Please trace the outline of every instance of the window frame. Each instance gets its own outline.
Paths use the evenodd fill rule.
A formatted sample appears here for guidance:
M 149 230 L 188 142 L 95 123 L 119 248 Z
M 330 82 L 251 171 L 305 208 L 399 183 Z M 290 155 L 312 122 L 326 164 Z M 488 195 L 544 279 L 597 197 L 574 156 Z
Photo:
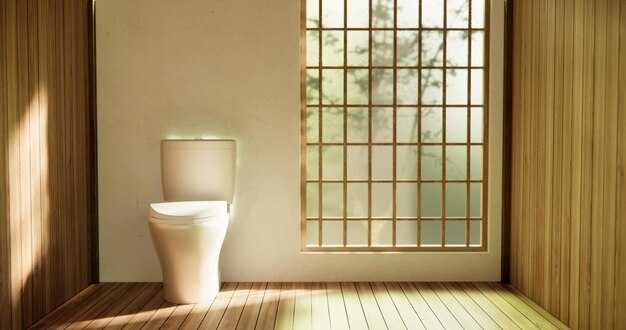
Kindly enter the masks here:
M 392 234 L 393 246 L 372 246 L 371 237 L 372 228 L 371 223 L 374 219 L 370 216 L 365 220 L 369 221 L 368 232 L 368 246 L 347 246 L 347 221 L 357 219 L 348 218 L 344 210 L 342 219 L 334 220 L 343 222 L 343 246 L 322 246 L 322 226 L 323 218 L 320 210 L 318 215 L 319 227 L 319 246 L 307 246 L 306 238 L 307 222 L 306 206 L 307 200 L 307 106 L 306 94 L 307 90 L 307 54 L 306 49 L 307 31 L 317 30 L 321 40 L 323 31 L 331 30 L 344 31 L 344 48 L 347 42 L 346 31 L 355 30 L 369 31 L 369 58 L 368 65 L 362 68 L 368 70 L 370 87 L 367 108 L 369 115 L 368 121 L 370 136 L 372 128 L 372 109 L 382 106 L 372 103 L 371 79 L 372 70 L 379 67 L 372 65 L 372 32 L 381 29 L 373 27 L 371 15 L 373 0 L 369 0 L 369 27 L 360 29 L 347 28 L 347 15 L 344 14 L 344 24 L 342 28 L 322 28 L 322 0 L 318 0 L 320 23 L 317 28 L 307 28 L 307 0 L 300 0 L 300 119 L 301 129 L 300 136 L 301 188 L 300 243 L 302 252 L 426 252 L 433 251 L 456 252 L 484 252 L 488 250 L 489 238 L 489 155 L 489 120 L 490 116 L 489 105 L 490 97 L 489 84 L 491 20 L 490 13 L 491 1 L 484 0 L 484 28 L 472 28 L 471 21 L 467 28 L 446 28 L 447 15 L 446 10 L 447 0 L 443 0 L 443 12 L 444 22 L 442 28 L 425 28 L 421 26 L 422 15 L 421 11 L 423 0 L 419 0 L 420 16 L 420 26 L 416 28 L 398 28 L 394 18 L 394 27 L 385 29 L 394 32 L 394 61 L 393 65 L 394 79 L 393 87 L 394 93 L 393 104 L 385 106 L 394 108 L 394 128 L 397 117 L 396 110 L 402 106 L 397 103 L 396 94 L 398 69 L 409 68 L 420 70 L 430 67 L 421 65 L 421 43 L 419 53 L 420 65 L 413 67 L 398 66 L 396 59 L 397 31 L 408 30 L 418 31 L 421 39 L 422 31 L 441 31 L 443 35 L 444 60 L 442 65 L 435 68 L 442 70 L 444 79 L 443 98 L 442 104 L 436 106 L 442 108 L 443 131 L 444 136 L 441 143 L 444 160 L 446 145 L 455 145 L 445 142 L 446 108 L 466 108 L 468 117 L 467 126 L 471 125 L 469 117 L 473 104 L 451 105 L 446 104 L 446 69 L 457 68 L 468 70 L 468 82 L 473 68 L 481 68 L 483 73 L 483 98 L 482 107 L 483 127 L 482 150 L 481 209 L 481 246 L 470 245 L 469 230 L 471 217 L 469 211 L 470 188 L 469 153 L 467 163 L 466 179 L 461 181 L 467 184 L 466 193 L 466 216 L 461 219 L 466 221 L 466 246 L 445 246 L 445 232 L 446 220 L 451 219 L 443 214 L 439 220 L 441 224 L 441 246 L 420 246 L 421 221 L 425 221 L 419 211 L 419 201 L 417 218 L 417 246 L 396 246 L 396 222 L 400 221 L 396 215 L 397 201 L 395 197 L 397 187 L 395 149 L 403 143 L 397 143 L 394 136 L 394 143 L 374 143 L 370 137 L 365 145 L 368 146 L 368 162 L 371 164 L 372 146 L 381 144 L 394 146 L 394 176 L 392 180 L 392 203 L 393 213 L 391 220 L 393 224 Z M 446 40 L 448 31 L 468 31 L 470 38 L 472 30 L 483 30 L 484 62 L 482 67 L 471 66 L 471 43 L 468 47 L 468 66 L 448 66 L 445 59 L 447 44 Z M 343 93 L 344 99 L 342 104 L 332 105 L 343 110 L 344 140 L 335 144 L 343 147 L 343 157 L 344 177 L 337 183 L 343 183 L 343 205 L 345 210 L 347 197 L 347 183 L 346 172 L 347 146 L 352 144 L 346 141 L 346 111 L 350 106 L 346 100 L 346 78 L 344 77 Z M 368 207 L 371 211 L 372 200 L 371 193 L 373 180 L 371 175 L 363 182 L 368 183 Z M 442 183 L 442 209 L 445 210 L 445 187 L 448 180 L 444 177 L 436 182 Z M 344 64 L 335 68 L 345 70 L 353 67 L 346 63 L 347 51 L 344 50 Z M 322 202 L 321 183 L 328 181 L 318 176 L 320 187 L 318 194 L 320 209 Z M 420 173 L 416 180 L 419 197 L 423 180 Z M 418 117 L 422 108 L 431 106 L 417 100 Z M 469 138 L 471 130 L 467 129 L 468 141 L 459 144 L 470 148 L 472 144 Z M 322 136 L 318 136 L 318 148 L 329 143 L 322 143 Z M 423 145 L 418 133 L 417 147 L 419 151 Z M 394 0 L 394 15 L 397 19 L 397 0 Z M 468 0 L 469 5 L 468 16 L 471 17 L 472 0 Z M 319 41 L 319 59 L 321 64 L 322 45 Z M 328 67 L 318 64 L 319 72 Z M 320 102 L 319 111 L 328 106 Z M 343 0 L 345 14 L 348 0 Z M 471 83 L 468 83 L 468 100 L 471 96 L 469 92 Z

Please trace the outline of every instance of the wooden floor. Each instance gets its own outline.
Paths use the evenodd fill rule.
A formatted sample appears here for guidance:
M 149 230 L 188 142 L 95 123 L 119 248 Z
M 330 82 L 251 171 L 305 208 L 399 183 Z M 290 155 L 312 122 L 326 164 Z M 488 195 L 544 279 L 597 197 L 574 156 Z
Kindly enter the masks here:
M 92 285 L 37 323 L 31 328 L 149 329 L 377 329 L 567 329 L 567 327 L 520 293 L 508 286 L 497 283 L 467 283 L 352 282 L 348 283 L 224 283 L 216 299 L 205 303 L 182 305 L 170 304 L 163 299 L 162 283 L 104 283 Z

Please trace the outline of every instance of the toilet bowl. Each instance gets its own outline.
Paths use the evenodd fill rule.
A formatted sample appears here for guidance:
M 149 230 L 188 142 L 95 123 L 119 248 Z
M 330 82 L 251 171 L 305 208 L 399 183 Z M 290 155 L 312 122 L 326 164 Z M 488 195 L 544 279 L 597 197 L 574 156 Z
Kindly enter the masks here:
M 148 224 L 154 247 L 161 266 L 165 300 L 178 304 L 196 303 L 212 299 L 218 294 L 220 285 L 219 272 L 219 257 L 228 226 L 230 205 L 233 199 L 235 178 L 236 144 L 234 140 L 163 140 L 161 144 L 161 166 L 163 194 L 165 202 L 151 204 Z
M 185 202 L 153 203 L 150 207 L 149 227 L 155 249 L 161 264 L 164 287 L 164 296 L 167 301 L 178 304 L 196 303 L 213 299 L 219 291 L 220 284 L 219 277 L 219 258 L 221 247 L 225 237 L 229 218 L 226 202 L 206 201 Z

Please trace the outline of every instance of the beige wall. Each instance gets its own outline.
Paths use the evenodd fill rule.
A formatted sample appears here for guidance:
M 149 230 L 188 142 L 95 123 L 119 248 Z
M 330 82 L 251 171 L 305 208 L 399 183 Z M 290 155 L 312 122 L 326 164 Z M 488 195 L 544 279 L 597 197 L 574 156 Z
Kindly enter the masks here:
M 299 169 L 299 0 L 209 0 L 98 0 L 96 12 L 97 45 L 100 241 L 101 281 L 160 281 L 159 265 L 152 247 L 147 225 L 148 204 L 162 200 L 160 182 L 159 141 L 164 138 L 191 138 L 210 137 L 235 138 L 238 142 L 238 177 L 231 221 L 221 256 L 222 278 L 229 281 L 346 280 L 498 280 L 500 275 L 500 159 L 500 129 L 493 129 L 491 139 L 492 160 L 490 198 L 492 202 L 490 252 L 470 254 L 450 253 L 358 254 L 300 254 Z M 501 54 L 492 53 L 492 88 L 498 96 L 491 99 L 492 126 L 501 120 Z M 497 0 L 494 31 L 493 48 L 502 50 L 502 0 Z

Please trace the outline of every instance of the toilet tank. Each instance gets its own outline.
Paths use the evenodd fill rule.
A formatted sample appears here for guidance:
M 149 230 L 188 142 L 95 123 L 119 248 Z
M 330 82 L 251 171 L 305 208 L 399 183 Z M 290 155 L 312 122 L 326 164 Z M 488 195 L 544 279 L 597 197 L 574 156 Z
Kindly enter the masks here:
M 162 182 L 164 197 L 165 201 L 225 201 L 231 205 L 233 199 L 235 179 L 236 147 L 236 140 L 162 140 L 161 147 Z

